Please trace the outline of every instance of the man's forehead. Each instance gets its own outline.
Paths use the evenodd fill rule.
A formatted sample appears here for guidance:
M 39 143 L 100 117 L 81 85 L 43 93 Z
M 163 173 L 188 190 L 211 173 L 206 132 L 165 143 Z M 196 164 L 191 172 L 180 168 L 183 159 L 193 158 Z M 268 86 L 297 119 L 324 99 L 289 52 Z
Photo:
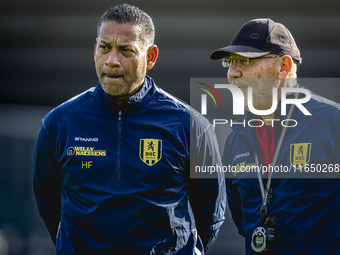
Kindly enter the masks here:
M 107 21 L 102 23 L 100 29 L 98 37 L 99 40 L 102 39 L 110 40 L 113 37 L 117 37 L 121 40 L 138 41 L 140 40 L 141 30 L 140 26 L 130 23 L 119 23 L 115 21 Z

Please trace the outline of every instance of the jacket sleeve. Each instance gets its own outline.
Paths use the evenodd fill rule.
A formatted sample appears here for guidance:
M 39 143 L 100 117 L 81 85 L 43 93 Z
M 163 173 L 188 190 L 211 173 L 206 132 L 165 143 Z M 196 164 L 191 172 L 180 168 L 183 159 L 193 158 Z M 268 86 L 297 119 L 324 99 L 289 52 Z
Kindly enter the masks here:
M 61 169 L 58 164 L 54 151 L 53 140 L 51 136 L 44 125 L 44 119 L 40 126 L 37 138 L 34 156 L 33 171 L 33 178 L 34 192 L 40 217 L 43 219 L 55 245 L 57 233 L 60 220 L 61 210 Z
M 245 234 L 242 223 L 243 219 L 243 217 L 241 208 L 241 198 L 239 194 L 237 189 L 233 183 L 233 178 L 231 172 L 229 171 L 226 175 L 226 188 L 228 201 L 228 205 L 231 213 L 232 218 L 237 228 L 240 235 L 245 236 Z M 230 163 L 229 160 L 228 153 L 231 149 L 228 145 L 228 143 L 229 137 L 228 137 L 224 150 L 224 152 L 222 158 L 222 162 L 223 166 L 225 166 L 229 168 Z
M 198 234 L 200 237 L 205 248 L 205 253 L 207 251 L 216 239 L 220 228 L 224 221 L 224 216 L 226 204 L 225 181 L 223 172 L 208 174 L 206 173 L 197 178 L 197 175 L 193 175 L 196 166 L 221 166 L 221 160 L 218 145 L 213 126 L 206 120 L 203 125 L 193 121 L 191 124 L 191 140 L 190 171 L 189 198 L 195 219 Z

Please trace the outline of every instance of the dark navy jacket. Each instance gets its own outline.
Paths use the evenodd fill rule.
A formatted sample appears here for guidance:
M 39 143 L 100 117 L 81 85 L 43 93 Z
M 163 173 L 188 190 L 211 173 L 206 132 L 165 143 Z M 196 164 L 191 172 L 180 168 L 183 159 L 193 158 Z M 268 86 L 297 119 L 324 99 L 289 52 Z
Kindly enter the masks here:
M 273 197 L 268 206 L 269 214 L 277 217 L 276 234 L 276 240 L 267 251 L 261 254 L 313 254 L 317 255 L 324 254 L 340 254 L 340 183 L 339 179 L 340 175 L 339 169 L 340 159 L 340 105 L 313 93 L 310 101 L 303 104 L 313 116 L 306 116 L 296 107 L 291 118 L 298 122 L 298 126 L 288 128 L 277 162 L 272 181 Z M 251 247 L 251 240 L 254 229 L 259 225 L 262 200 L 256 172 L 251 172 L 247 166 L 255 165 L 254 150 L 258 155 L 261 163 L 261 153 L 255 133 L 255 129 L 248 126 L 236 125 L 226 141 L 225 150 L 222 161 L 225 166 L 234 166 L 234 172 L 230 172 L 226 178 L 228 201 L 232 216 L 240 235 L 245 236 L 246 248 L 246 254 L 255 254 Z M 276 116 L 280 121 L 275 123 L 275 144 L 277 145 L 282 128 L 281 121 L 285 118 Z M 251 119 L 257 119 L 254 115 L 248 112 L 245 117 L 246 123 Z M 293 165 L 297 166 L 306 164 L 305 170 L 302 168 L 294 170 Z M 267 180 L 263 173 L 264 187 Z
M 114 101 L 104 92 L 99 84 L 66 102 L 49 113 L 42 121 L 36 144 L 34 167 L 34 189 L 40 215 L 44 221 L 56 246 L 57 254 L 191 254 L 204 254 L 216 238 L 218 230 L 224 220 L 225 200 L 225 183 L 223 178 L 199 179 L 190 179 L 190 160 L 204 150 L 205 154 L 200 164 L 221 164 L 216 138 L 212 127 L 207 120 L 186 104 L 165 92 L 155 85 L 152 79 L 146 76 L 144 85 L 140 91 L 129 99 L 127 104 L 118 109 Z

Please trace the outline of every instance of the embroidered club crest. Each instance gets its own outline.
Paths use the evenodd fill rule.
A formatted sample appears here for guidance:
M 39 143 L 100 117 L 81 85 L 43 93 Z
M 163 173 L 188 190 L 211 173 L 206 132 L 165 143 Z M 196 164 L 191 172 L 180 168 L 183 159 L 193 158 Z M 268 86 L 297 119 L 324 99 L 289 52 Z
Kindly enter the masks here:
M 139 155 L 142 161 L 146 164 L 150 166 L 154 165 L 155 164 L 161 159 L 162 155 L 162 140 L 156 139 L 140 139 L 140 142 Z
M 292 166 L 299 170 L 305 166 L 310 160 L 311 148 L 311 143 L 296 143 L 290 145 L 290 162 Z

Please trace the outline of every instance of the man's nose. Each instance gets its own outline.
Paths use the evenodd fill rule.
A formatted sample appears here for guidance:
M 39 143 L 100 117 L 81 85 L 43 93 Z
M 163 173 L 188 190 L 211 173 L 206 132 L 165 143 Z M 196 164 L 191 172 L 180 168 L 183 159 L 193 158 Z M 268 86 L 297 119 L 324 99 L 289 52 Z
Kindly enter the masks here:
M 105 64 L 110 67 L 120 67 L 120 61 L 119 56 L 117 50 L 112 50 L 109 54 L 107 60 L 106 58 Z
M 235 78 L 239 78 L 242 77 L 242 71 L 234 64 L 230 66 L 227 73 L 227 78 L 230 80 Z

